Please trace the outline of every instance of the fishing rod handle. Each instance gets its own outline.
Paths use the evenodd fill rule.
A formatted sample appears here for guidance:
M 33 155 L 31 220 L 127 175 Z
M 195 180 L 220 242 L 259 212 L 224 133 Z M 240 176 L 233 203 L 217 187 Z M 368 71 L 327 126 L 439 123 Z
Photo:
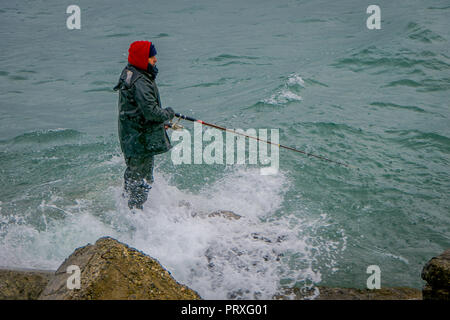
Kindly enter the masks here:
M 199 120 L 193 118 L 179 113 L 175 113 L 175 116 L 180 118 L 183 119 L 195 122 Z

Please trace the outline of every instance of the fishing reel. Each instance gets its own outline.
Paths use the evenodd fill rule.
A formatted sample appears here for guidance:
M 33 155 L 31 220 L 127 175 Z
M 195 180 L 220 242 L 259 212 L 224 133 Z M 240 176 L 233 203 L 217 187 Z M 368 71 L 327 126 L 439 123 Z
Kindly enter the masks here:
M 177 118 L 176 122 L 172 122 L 172 120 L 169 121 L 169 123 L 165 124 L 167 127 L 167 128 L 171 128 L 173 130 L 182 130 L 184 127 L 180 124 L 179 123 L 181 119 L 181 117 L 177 117 Z

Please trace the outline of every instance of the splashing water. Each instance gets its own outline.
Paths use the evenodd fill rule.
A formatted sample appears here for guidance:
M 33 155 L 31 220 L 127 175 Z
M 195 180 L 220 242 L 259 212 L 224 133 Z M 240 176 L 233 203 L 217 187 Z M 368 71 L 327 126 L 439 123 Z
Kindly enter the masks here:
M 301 101 L 302 98 L 297 92 L 299 89 L 304 87 L 304 82 L 302 78 L 297 74 L 294 73 L 289 76 L 284 85 L 281 89 L 278 89 L 276 93 L 275 93 L 269 98 L 262 101 L 264 103 L 272 105 L 283 105 L 289 102 L 296 101 Z
M 1 247 L 1 260 L 15 266 L 56 269 L 59 265 L 75 247 L 94 242 L 98 237 L 109 235 L 157 259 L 180 282 L 188 285 L 207 299 L 269 299 L 287 285 L 308 286 L 321 281 L 320 269 L 315 268 L 320 254 L 322 260 L 325 252 L 332 250 L 333 254 L 327 257 L 329 267 L 336 263 L 336 253 L 345 249 L 344 243 L 338 243 L 316 236 L 317 227 L 328 225 L 325 216 L 315 221 L 304 220 L 294 214 L 280 217 L 276 213 L 282 202 L 289 183 L 283 175 L 273 176 L 261 176 L 258 169 L 241 168 L 232 171 L 221 179 L 194 194 L 170 185 L 165 177 L 155 174 L 156 182 L 142 212 L 130 213 L 120 187 L 111 187 L 108 191 L 116 200 L 116 208 L 101 216 L 91 213 L 92 203 L 84 200 L 60 209 L 64 215 L 64 219 L 46 219 L 44 231 L 39 231 L 29 225 L 9 222 L 3 232 Z M 203 216 L 198 213 L 209 213 L 219 209 L 230 210 L 242 217 L 238 220 Z M 53 198 L 47 203 L 41 203 L 45 217 L 45 208 L 57 208 L 58 198 Z

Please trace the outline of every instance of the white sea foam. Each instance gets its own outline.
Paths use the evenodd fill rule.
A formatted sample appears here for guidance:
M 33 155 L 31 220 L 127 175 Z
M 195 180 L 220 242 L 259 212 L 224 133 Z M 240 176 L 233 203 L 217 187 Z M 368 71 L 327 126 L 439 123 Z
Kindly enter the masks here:
M 294 73 L 290 75 L 287 81 L 288 86 L 299 85 L 303 87 L 304 87 L 304 81 L 300 75 Z
M 402 256 L 393 254 L 385 250 L 378 247 L 374 247 L 376 248 L 371 250 L 381 255 L 395 259 L 401 261 L 406 264 L 410 264 L 409 263 L 408 259 L 407 259 Z
M 336 267 L 336 257 L 342 249 L 342 245 L 326 239 L 318 234 L 318 228 L 326 226 L 326 214 L 315 220 L 302 219 L 302 210 L 290 215 L 276 213 L 282 205 L 285 193 L 289 190 L 289 182 L 283 174 L 272 176 L 262 176 L 257 169 L 240 168 L 227 172 L 222 179 L 194 194 L 169 184 L 167 179 L 156 171 L 155 183 L 143 211 L 132 215 L 121 195 L 121 187 L 111 187 L 107 192 L 116 199 L 116 208 L 100 215 L 95 213 L 93 201 L 81 200 L 63 208 L 56 206 L 57 198 L 40 205 L 43 221 L 39 230 L 24 222 L 14 223 L 10 218 L 3 226 L 0 245 L 0 265 L 45 269 L 56 269 L 75 248 L 93 242 L 102 236 L 111 236 L 156 258 L 178 281 L 192 287 L 205 299 L 258 298 L 270 299 L 279 290 L 281 281 L 285 285 L 308 285 L 321 282 L 321 272 L 318 264 L 324 261 L 327 267 Z M 229 220 L 222 217 L 202 217 L 201 213 L 208 213 L 219 209 L 230 210 L 243 217 L 238 220 Z M 46 208 L 57 208 L 62 210 L 60 219 L 46 217 Z
M 263 100 L 264 103 L 274 105 L 282 105 L 292 101 L 301 101 L 302 97 L 295 92 L 300 88 L 297 87 L 304 87 L 304 81 L 299 75 L 294 73 L 290 75 L 284 84 L 283 87 L 273 94 L 272 93 L 271 97 Z
M 268 99 L 264 99 L 263 102 L 267 104 L 277 105 L 284 104 L 291 101 L 301 101 L 302 97 L 294 93 L 287 89 L 283 89 L 274 94 L 269 98 Z

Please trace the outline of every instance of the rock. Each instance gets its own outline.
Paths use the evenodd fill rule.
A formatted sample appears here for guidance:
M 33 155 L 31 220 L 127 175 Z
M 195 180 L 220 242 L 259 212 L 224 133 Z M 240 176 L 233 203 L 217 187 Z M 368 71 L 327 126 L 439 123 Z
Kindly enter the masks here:
M 431 259 L 423 268 L 421 276 L 427 283 L 423 289 L 423 300 L 450 300 L 450 249 L 448 249 L 440 255 Z
M 229 220 L 237 220 L 241 218 L 241 216 L 231 211 L 225 210 L 218 210 L 208 214 L 208 217 L 221 217 L 225 218 Z
M 230 220 L 237 220 L 243 217 L 237 214 L 232 211 L 226 210 L 217 210 L 213 212 L 207 213 L 203 211 L 199 211 L 195 210 L 190 202 L 185 200 L 181 200 L 177 203 L 179 207 L 183 207 L 187 209 L 192 211 L 191 216 L 194 217 L 205 218 L 210 217 L 208 218 L 215 217 L 221 217 Z
M 112 300 L 116 299 L 159 300 L 188 300 L 201 299 L 197 293 L 189 288 L 178 283 L 167 270 L 162 267 L 158 261 L 110 237 L 102 237 L 93 245 L 89 244 L 76 250 L 64 261 L 39 297 L 40 300 Z M 80 268 L 80 289 L 67 289 L 67 279 L 72 275 L 66 272 L 68 266 L 75 265 Z
M 432 287 L 428 284 L 426 284 L 423 289 L 422 291 L 423 299 L 426 300 L 450 300 L 449 290 L 448 289 L 434 288 Z
M 0 269 L 0 300 L 33 300 L 37 299 L 48 283 L 55 271 L 40 270 L 20 269 L 11 270 Z
M 303 300 L 307 299 L 320 300 L 422 300 L 422 294 L 420 290 L 412 288 L 400 287 L 390 287 L 372 290 L 368 289 L 342 288 L 333 288 L 318 286 L 310 289 L 303 289 L 295 288 L 286 290 L 286 294 L 274 297 L 277 299 L 285 299 L 289 296 L 296 300 Z

